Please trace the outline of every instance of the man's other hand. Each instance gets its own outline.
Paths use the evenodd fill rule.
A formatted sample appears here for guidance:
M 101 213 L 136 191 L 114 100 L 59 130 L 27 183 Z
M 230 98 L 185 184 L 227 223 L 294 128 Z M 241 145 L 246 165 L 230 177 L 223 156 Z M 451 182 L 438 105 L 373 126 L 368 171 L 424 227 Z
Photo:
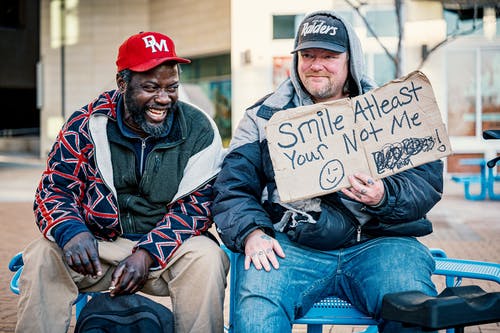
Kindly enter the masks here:
M 256 229 L 247 236 L 245 243 L 245 259 L 244 266 L 247 271 L 250 267 L 251 262 L 257 270 L 261 270 L 263 268 L 267 271 L 271 271 L 271 264 L 274 269 L 279 269 L 279 263 L 276 255 L 284 259 L 285 254 L 277 240 L 267 235 L 260 229 Z
M 154 262 L 148 251 L 139 248 L 132 254 L 123 261 L 119 263 L 112 275 L 112 280 L 110 288 L 110 293 L 111 297 L 122 294 L 132 294 L 138 291 L 142 288 L 146 281 L 149 273 L 149 269 Z
M 70 239 L 63 248 L 64 258 L 71 269 L 83 275 L 89 275 L 93 277 L 102 276 L 102 269 L 100 261 L 99 261 L 98 246 L 96 238 L 89 232 L 82 232 Z

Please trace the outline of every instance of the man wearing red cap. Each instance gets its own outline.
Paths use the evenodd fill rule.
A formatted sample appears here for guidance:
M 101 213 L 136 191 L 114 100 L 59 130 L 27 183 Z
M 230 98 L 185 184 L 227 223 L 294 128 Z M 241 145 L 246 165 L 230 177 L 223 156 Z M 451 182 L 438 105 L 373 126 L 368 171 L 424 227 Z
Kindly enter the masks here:
M 178 99 L 179 63 L 186 64 L 191 62 L 176 55 L 174 43 L 168 36 L 155 32 L 143 32 L 130 37 L 120 46 L 117 61 L 117 90 L 104 92 L 92 102 L 73 113 L 63 127 L 48 157 L 47 167 L 37 188 L 34 206 L 37 225 L 44 236 L 28 245 L 23 253 L 24 269 L 19 281 L 20 291 L 17 332 L 66 332 L 69 328 L 72 305 L 79 293 L 110 290 L 111 297 L 138 292 L 171 297 L 177 332 L 222 332 L 225 282 L 229 264 L 227 257 L 208 230 L 212 224 L 213 181 L 220 169 L 223 152 L 220 136 L 214 123 L 203 111 Z

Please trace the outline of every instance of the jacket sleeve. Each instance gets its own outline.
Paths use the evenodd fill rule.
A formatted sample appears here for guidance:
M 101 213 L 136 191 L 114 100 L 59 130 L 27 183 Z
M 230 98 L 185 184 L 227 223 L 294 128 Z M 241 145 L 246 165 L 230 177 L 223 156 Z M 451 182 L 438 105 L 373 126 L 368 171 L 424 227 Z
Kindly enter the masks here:
M 424 217 L 437 202 L 441 199 L 443 190 L 443 164 L 441 160 L 437 160 L 402 172 L 383 179 L 386 191 L 386 203 L 376 208 L 367 207 L 367 211 L 387 223 L 397 223 L 413 221 Z
M 34 206 L 34 212 L 37 225 L 42 233 L 47 239 L 55 241 L 52 232 L 52 228 L 63 225 L 68 226 L 72 224 L 71 232 L 88 231 L 81 213 L 80 208 L 86 185 L 86 165 L 88 161 L 88 153 L 91 149 L 92 145 L 85 132 L 78 128 L 81 123 L 81 118 L 86 116 L 82 113 L 75 113 L 67 122 L 59 134 L 49 154 L 46 167 L 36 191 Z
M 209 229 L 213 222 L 211 209 L 213 196 L 213 187 L 210 182 L 201 188 L 177 200 L 169 205 L 167 213 L 154 229 L 140 239 L 134 249 L 141 248 L 146 250 L 154 257 L 161 268 L 165 267 L 168 261 L 174 253 L 181 245 L 185 241 L 191 237 L 200 235 Z
M 221 171 L 218 176 L 214 188 L 215 192 L 214 207 L 214 218 L 220 237 L 227 247 L 233 251 L 243 252 L 245 239 L 251 231 L 260 228 L 270 235 L 275 235 L 270 218 L 261 203 L 262 194 L 265 183 L 263 166 L 262 145 L 258 138 L 255 124 L 246 114 L 231 141 L 237 145 L 229 153 L 224 160 Z

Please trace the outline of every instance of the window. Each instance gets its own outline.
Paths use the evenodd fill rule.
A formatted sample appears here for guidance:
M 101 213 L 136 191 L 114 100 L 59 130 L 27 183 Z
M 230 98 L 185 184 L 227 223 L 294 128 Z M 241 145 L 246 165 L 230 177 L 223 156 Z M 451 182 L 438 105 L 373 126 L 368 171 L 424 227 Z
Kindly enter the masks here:
M 287 39 L 294 38 L 295 30 L 295 15 L 274 15 L 273 18 L 273 39 Z
M 378 53 L 374 55 L 374 79 L 379 86 L 383 85 L 390 81 L 394 79 L 396 75 L 396 71 L 395 66 L 393 62 L 386 53 Z
M 301 20 L 303 19 L 304 15 L 273 15 L 273 39 L 295 39 L 295 34 L 298 29 Z
M 184 82 L 195 82 L 200 79 L 203 78 L 217 77 L 225 75 L 229 76 L 231 72 L 231 68 L 230 55 L 225 53 L 224 55 L 210 56 L 200 58 L 192 59 L 191 64 L 182 66 L 182 78 Z
M 182 70 L 181 79 L 182 85 L 190 102 L 197 105 L 213 117 L 217 125 L 225 146 L 227 146 L 231 137 L 231 82 L 230 78 L 231 64 L 229 54 L 204 57 L 195 59 L 191 58 L 191 64 L 186 65 L 182 65 Z
M 473 137 L 481 137 L 483 130 L 500 128 L 500 78 L 498 74 L 500 70 L 500 48 L 488 48 L 486 49 L 475 49 L 450 51 L 447 55 L 448 113 L 448 131 L 450 136 Z
M 398 37 L 397 24 L 397 19 L 396 14 L 394 9 L 390 10 L 380 10 L 368 11 L 366 14 L 366 18 L 370 26 L 374 30 L 378 37 Z M 368 31 L 368 37 L 373 37 L 373 35 Z
M 482 130 L 495 129 L 500 129 L 500 50 L 484 50 L 481 54 L 481 98 L 482 112 L 481 116 L 482 126 Z
M 447 26 L 447 35 L 451 35 L 460 32 L 471 31 L 470 35 L 480 35 L 485 34 L 483 23 L 483 13 L 487 16 L 488 11 L 478 7 L 477 18 L 474 20 L 472 15 L 464 15 L 463 14 L 461 18 L 456 11 L 444 10 L 444 18 L 446 22 Z M 496 36 L 500 36 L 500 18 L 496 17 L 492 17 L 493 29 L 497 30 L 492 34 L 496 34 Z M 469 10 L 470 13 L 473 13 L 473 10 Z
M 367 67 L 367 74 L 374 79 L 376 83 L 380 86 L 385 84 L 392 80 L 396 77 L 396 68 L 395 64 L 389 55 L 384 52 L 383 48 L 379 46 L 379 41 L 375 41 L 374 36 L 366 26 L 366 38 L 363 43 L 363 47 L 365 50 L 365 56 Z M 398 29 L 395 9 L 385 7 L 385 9 L 373 8 L 366 11 L 365 16 L 369 26 L 375 33 L 377 37 L 383 38 L 382 43 L 394 57 L 397 51 L 398 35 Z M 365 27 L 365 25 L 360 19 L 357 24 Z M 364 46 L 369 45 L 368 48 Z
M 365 52 L 366 74 L 370 77 L 374 79 L 378 86 L 382 86 L 392 80 L 396 77 L 396 69 L 394 64 L 391 58 L 384 52 Z
M 475 52 L 472 50 L 467 51 L 449 53 L 447 59 L 447 75 L 448 87 L 447 91 L 448 109 L 448 131 L 450 136 L 475 136 L 476 108 L 476 93 L 475 56 Z

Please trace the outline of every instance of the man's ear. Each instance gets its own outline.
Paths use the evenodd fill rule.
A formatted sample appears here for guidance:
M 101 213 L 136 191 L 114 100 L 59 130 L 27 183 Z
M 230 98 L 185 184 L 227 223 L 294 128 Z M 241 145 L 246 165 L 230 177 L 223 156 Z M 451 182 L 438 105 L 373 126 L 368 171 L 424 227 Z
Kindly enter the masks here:
M 117 74 L 116 76 L 116 80 L 117 86 L 120 92 L 123 93 L 125 92 L 126 88 L 126 84 L 125 80 L 121 76 Z

